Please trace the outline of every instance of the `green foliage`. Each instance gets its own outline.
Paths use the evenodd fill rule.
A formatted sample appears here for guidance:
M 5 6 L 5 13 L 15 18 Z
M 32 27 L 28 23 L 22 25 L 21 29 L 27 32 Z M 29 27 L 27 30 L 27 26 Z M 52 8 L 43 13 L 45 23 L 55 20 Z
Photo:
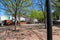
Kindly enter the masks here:
M 60 7 L 60 3 L 58 3 L 57 6 Z
M 52 0 L 52 1 L 53 8 L 57 9 L 56 8 L 60 10 L 60 0 Z
M 7 14 L 11 15 L 9 14 L 13 15 L 14 14 L 15 16 L 15 13 L 18 15 L 22 13 L 24 13 L 28 11 L 28 7 L 32 6 L 31 5 L 31 1 L 29 0 L 0 0 L 0 3 L 5 7 L 2 9 L 6 9 L 4 10 Z
M 36 19 L 42 20 L 44 18 L 43 13 L 43 12 L 35 10 L 32 10 L 29 16 L 32 18 L 38 18 Z
M 60 14 L 60 0 L 52 0 L 53 10 L 54 8 L 55 12 L 53 12 L 52 17 L 53 19 L 57 19 L 57 15 L 58 17 Z
M 56 10 L 56 11 L 52 13 L 52 17 L 53 19 L 57 19 L 57 16 L 60 16 L 60 10 Z

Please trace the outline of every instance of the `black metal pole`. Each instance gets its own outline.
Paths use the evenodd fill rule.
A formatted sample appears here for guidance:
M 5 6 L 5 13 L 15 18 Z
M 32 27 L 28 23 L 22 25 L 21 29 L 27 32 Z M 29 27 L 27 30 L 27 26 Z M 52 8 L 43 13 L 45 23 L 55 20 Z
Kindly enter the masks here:
M 51 15 L 52 17 L 51 10 L 51 0 L 46 0 L 46 5 L 47 17 L 47 40 L 52 40 L 52 18 Z

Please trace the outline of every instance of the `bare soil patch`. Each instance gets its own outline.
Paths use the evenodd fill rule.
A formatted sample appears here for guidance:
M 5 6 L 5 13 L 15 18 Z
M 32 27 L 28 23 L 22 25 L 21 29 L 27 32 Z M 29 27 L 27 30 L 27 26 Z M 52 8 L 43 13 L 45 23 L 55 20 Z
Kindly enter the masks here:
M 0 29 L 0 40 L 47 40 L 47 33 L 46 29 L 42 29 L 36 28 L 34 30 L 34 26 L 33 28 L 29 27 L 31 28 L 23 28 L 17 27 L 18 30 L 19 28 L 19 32 L 15 32 L 10 30 L 6 30 Z M 53 34 L 52 37 L 53 35 L 53 40 L 60 40 L 60 28 L 55 26 L 53 28 Z M 7 28 L 8 27 L 4 28 L 7 29 Z M 11 27 L 12 27 L 12 26 L 11 25 Z

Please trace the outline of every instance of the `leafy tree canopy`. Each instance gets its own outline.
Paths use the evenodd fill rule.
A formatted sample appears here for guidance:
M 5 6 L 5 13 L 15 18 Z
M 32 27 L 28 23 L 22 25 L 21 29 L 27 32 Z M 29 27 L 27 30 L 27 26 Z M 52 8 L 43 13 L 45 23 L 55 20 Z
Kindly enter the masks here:
M 19 16 L 20 13 L 24 13 L 28 11 L 28 7 L 32 5 L 30 4 L 32 4 L 30 0 L 0 0 L 0 2 L 3 6 L 5 8 L 0 8 L 0 9 L 4 10 L 7 14 L 14 16 L 12 15 L 18 14 Z
M 36 18 L 39 19 L 39 20 L 44 18 L 43 13 L 42 11 L 35 10 L 31 10 L 31 12 L 29 16 L 32 18 Z

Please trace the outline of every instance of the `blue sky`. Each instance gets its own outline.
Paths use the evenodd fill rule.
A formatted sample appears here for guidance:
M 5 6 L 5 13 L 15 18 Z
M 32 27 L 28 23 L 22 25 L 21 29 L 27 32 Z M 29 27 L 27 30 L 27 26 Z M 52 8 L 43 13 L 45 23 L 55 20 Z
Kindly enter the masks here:
M 5 15 L 3 10 L 0 11 L 0 16 L 1 16 Z
M 0 16 L 4 16 L 5 15 L 4 10 L 2 10 L 0 9 Z M 37 5 L 33 5 L 33 7 L 36 11 L 37 10 L 39 9 Z M 33 3 L 37 3 L 37 0 L 34 0 Z M 3 4 L 0 4 L 0 8 L 3 7 L 1 8 L 5 8 L 1 5 Z M 28 8 L 31 9 L 31 8 L 32 7 Z M 54 10 L 51 11 L 54 12 Z
M 4 16 L 5 14 L 4 15 L 4 10 L 1 9 L 2 8 L 3 8 L 2 4 L 0 3 L 0 16 Z

